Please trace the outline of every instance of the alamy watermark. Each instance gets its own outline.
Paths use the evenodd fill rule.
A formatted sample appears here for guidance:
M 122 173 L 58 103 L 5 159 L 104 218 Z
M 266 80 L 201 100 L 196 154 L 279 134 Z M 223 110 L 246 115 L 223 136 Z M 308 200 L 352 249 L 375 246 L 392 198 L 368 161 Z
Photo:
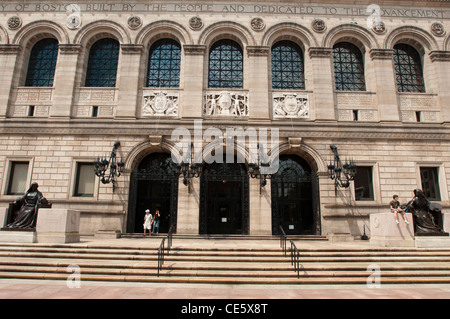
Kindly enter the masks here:
M 81 270 L 79 266 L 74 264 L 68 266 L 66 272 L 70 273 L 66 281 L 66 283 L 67 287 L 71 289 L 76 288 L 81 288 Z
M 381 286 L 381 270 L 379 265 L 375 264 L 369 264 L 367 268 L 367 272 L 371 273 L 370 274 L 367 278 L 366 283 L 367 287 L 370 288 L 380 288 Z
M 256 128 L 227 128 L 224 130 L 214 127 L 203 130 L 202 120 L 196 120 L 194 123 L 193 135 L 188 128 L 177 128 L 172 132 L 171 141 L 177 142 L 171 153 L 172 161 L 178 164 L 185 162 L 200 164 L 204 162 L 209 164 L 214 162 L 219 163 L 235 163 L 235 150 L 238 155 L 236 158 L 237 163 L 244 163 L 246 156 L 249 163 L 261 164 L 261 174 L 274 174 L 278 171 L 279 165 L 279 130 L 276 128 L 269 129 L 265 128 L 254 129 Z M 205 141 L 207 145 L 203 147 Z

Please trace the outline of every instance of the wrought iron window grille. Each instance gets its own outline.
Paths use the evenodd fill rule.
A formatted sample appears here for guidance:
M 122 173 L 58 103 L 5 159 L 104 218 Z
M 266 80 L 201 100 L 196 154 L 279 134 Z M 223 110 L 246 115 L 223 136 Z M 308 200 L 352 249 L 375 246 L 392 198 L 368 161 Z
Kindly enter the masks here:
M 425 92 L 425 88 L 424 84 L 422 67 L 421 60 L 419 53 L 412 47 L 406 44 L 398 44 L 394 46 L 394 67 L 396 76 L 397 88 L 398 92 Z
M 334 71 L 336 91 L 365 91 L 364 67 L 362 53 L 355 45 L 345 42 L 341 42 L 336 44 L 333 48 Z
M 31 51 L 25 84 L 25 86 L 40 87 L 52 87 L 53 85 L 55 71 L 58 53 L 58 41 L 55 39 L 49 38 L 38 41 L 33 47 Z
M 86 76 L 85 87 L 116 87 L 116 80 L 118 64 L 119 50 L 119 42 L 114 39 L 108 38 L 98 40 L 98 41 L 93 44 L 90 50 Z
M 242 49 L 239 44 L 231 40 L 226 39 L 217 41 L 212 47 L 209 54 L 209 63 L 208 88 L 234 88 L 236 89 L 243 88 L 243 54 Z
M 151 47 L 149 51 L 148 68 L 146 80 L 146 87 L 166 87 L 175 88 L 179 87 L 180 79 L 181 49 L 180 45 L 175 41 L 171 39 L 163 39 L 154 43 Z
M 296 43 L 289 41 L 280 41 L 273 46 L 271 52 L 272 76 L 272 89 L 298 89 L 302 90 L 305 88 L 304 69 L 304 62 L 303 53 L 300 47 Z

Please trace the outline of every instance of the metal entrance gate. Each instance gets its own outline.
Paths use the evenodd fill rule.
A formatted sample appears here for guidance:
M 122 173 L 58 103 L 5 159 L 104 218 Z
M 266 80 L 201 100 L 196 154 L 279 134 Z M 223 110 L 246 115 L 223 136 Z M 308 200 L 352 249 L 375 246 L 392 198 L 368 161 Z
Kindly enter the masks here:
M 200 203 L 199 230 L 200 234 L 249 234 L 249 178 L 244 165 L 236 163 L 212 163 L 204 167 L 201 178 Z
M 127 224 L 127 233 L 143 232 L 143 220 L 146 208 L 150 209 L 153 215 L 156 209 L 159 209 L 161 213 L 160 228 L 161 233 L 167 232 L 171 224 L 174 225 L 174 231 L 176 230 L 177 216 L 178 190 L 178 176 L 173 173 L 172 168 L 172 162 L 170 154 L 162 153 L 155 153 L 148 156 L 142 160 L 138 168 L 131 173 L 130 181 L 129 206 Z

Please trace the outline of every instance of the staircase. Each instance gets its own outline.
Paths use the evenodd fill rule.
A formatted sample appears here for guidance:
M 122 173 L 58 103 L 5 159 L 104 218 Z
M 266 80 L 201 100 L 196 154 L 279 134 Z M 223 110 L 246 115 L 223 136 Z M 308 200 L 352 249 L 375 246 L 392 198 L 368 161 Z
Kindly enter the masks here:
M 157 277 L 157 248 L 160 242 L 160 238 L 116 240 L 117 244 L 96 243 L 82 244 L 8 244 L 0 243 L 0 278 L 60 280 L 66 280 L 74 272 L 67 267 L 74 265 L 80 267 L 81 280 L 120 282 L 206 283 L 211 284 L 366 284 L 369 276 L 374 275 L 374 269 L 369 265 L 378 265 L 380 272 L 380 283 L 404 284 L 437 283 L 450 283 L 450 249 L 386 248 L 375 248 L 368 245 L 348 245 L 344 247 L 324 241 L 310 241 L 297 239 L 296 244 L 300 251 L 300 266 L 299 279 L 290 262 L 290 256 L 284 256 L 277 240 L 244 239 L 234 240 L 232 245 L 228 245 L 229 239 L 190 239 L 174 237 L 170 253 L 166 256 L 161 272 Z

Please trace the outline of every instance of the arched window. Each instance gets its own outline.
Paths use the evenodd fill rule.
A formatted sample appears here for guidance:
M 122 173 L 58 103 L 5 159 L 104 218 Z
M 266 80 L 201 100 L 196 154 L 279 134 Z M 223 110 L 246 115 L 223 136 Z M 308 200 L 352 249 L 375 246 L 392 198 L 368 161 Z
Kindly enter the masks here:
M 364 68 L 362 52 L 353 44 L 345 42 L 341 42 L 334 45 L 333 50 L 334 67 L 335 85 L 336 90 L 341 91 L 364 91 L 365 89 Z
M 289 41 L 280 41 L 272 46 L 271 54 L 272 76 L 272 89 L 304 89 L 305 85 L 304 78 L 304 64 L 303 53 L 300 47 L 296 43 Z
M 55 39 L 49 38 L 38 41 L 33 47 L 31 51 L 25 84 L 25 86 L 42 87 L 52 87 L 54 78 L 58 53 L 58 41 Z
M 171 39 L 162 39 L 154 43 L 149 50 L 148 70 L 146 83 L 147 87 L 179 87 L 180 71 L 181 49 L 180 45 L 175 41 Z
M 234 41 L 225 39 L 217 41 L 211 48 L 209 55 L 209 75 L 208 88 L 243 88 L 243 53 L 239 44 Z
M 421 59 L 419 53 L 412 47 L 406 44 L 398 44 L 394 46 L 394 65 L 396 76 L 397 88 L 398 92 L 425 92 L 425 88 L 424 83 L 422 70 Z
M 116 87 L 116 81 L 119 52 L 119 42 L 110 38 L 106 38 L 97 41 L 92 46 L 89 53 L 89 59 L 87 69 L 85 85 L 87 87 Z

